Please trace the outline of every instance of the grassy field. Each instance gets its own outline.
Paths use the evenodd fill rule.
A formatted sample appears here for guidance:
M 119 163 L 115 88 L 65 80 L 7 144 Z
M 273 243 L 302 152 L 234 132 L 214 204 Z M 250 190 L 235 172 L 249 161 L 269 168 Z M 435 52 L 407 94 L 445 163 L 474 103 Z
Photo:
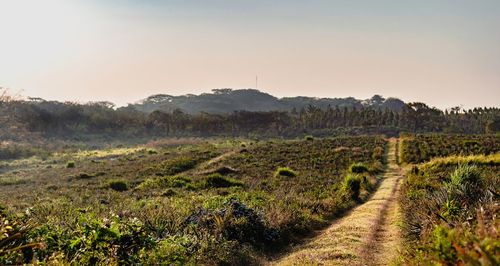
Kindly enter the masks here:
M 434 159 L 429 162 L 412 167 L 402 187 L 401 200 L 401 206 L 404 216 L 403 232 L 406 240 L 405 252 L 401 259 L 401 264 L 408 265 L 423 265 L 427 264 L 446 265 L 500 265 L 500 221 L 498 217 L 500 199 L 499 195 L 500 173 L 500 153 L 487 155 L 453 156 Z M 480 153 L 488 150 L 495 149 L 495 145 L 474 149 Z M 489 143 L 493 140 L 486 136 L 484 141 L 477 135 L 475 141 L 481 143 Z M 455 142 L 463 143 L 468 140 L 453 138 Z
M 39 262 L 81 264 L 192 264 L 259 264 L 316 229 L 327 225 L 329 221 L 366 198 L 374 189 L 377 183 L 376 176 L 384 167 L 385 139 L 376 136 L 320 139 L 257 141 L 239 140 L 197 141 L 175 145 L 160 141 L 136 147 L 53 153 L 40 157 L 3 161 L 0 172 L 1 212 L 0 264 Z
M 405 163 L 422 163 L 436 157 L 445 157 L 453 155 L 465 155 L 482 154 L 486 155 L 500 152 L 500 135 L 462 135 L 440 134 L 421 134 L 419 135 L 410 135 L 402 137 L 400 152 L 401 161 Z

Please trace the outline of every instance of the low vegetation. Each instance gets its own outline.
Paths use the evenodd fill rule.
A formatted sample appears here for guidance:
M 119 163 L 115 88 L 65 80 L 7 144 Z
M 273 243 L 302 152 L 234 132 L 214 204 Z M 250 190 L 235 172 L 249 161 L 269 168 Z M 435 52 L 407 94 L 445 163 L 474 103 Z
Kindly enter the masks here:
M 435 134 L 419 135 L 411 135 L 403 137 L 401 142 L 400 159 L 403 163 L 419 163 L 424 162 L 436 157 L 445 157 L 453 155 L 467 155 L 482 154 L 486 155 L 500 152 L 500 136 L 496 135 L 457 135 Z
M 274 175 L 276 177 L 284 176 L 285 177 L 296 177 L 297 175 L 297 173 L 293 170 L 287 167 L 279 167 L 276 171 Z
M 349 194 L 350 194 L 353 199 L 358 199 L 360 194 L 362 178 L 360 175 L 353 174 L 349 174 L 344 178 L 343 189 Z
M 362 173 L 368 172 L 368 166 L 362 163 L 356 163 L 350 166 L 350 171 L 353 173 L 361 174 Z
M 125 191 L 129 189 L 129 187 L 126 181 L 120 180 L 112 180 L 110 181 L 109 182 L 107 186 L 109 187 L 109 188 L 120 192 Z
M 65 154 L 63 158 L 50 156 L 43 167 L 38 167 L 36 160 L 24 165 L 19 177 L 26 181 L 22 184 L 3 184 L 0 200 L 6 207 L 2 216 L 18 225 L 23 234 L 16 234 L 15 241 L 2 241 L 0 260 L 0 264 L 15 264 L 40 262 L 56 264 L 97 264 L 101 265 L 126 264 L 233 264 L 260 264 L 266 256 L 271 255 L 313 231 L 327 224 L 329 219 L 352 207 L 369 194 L 376 181 L 371 172 L 356 175 L 354 182 L 344 181 L 350 173 L 350 166 L 357 163 L 369 166 L 383 163 L 378 155 L 386 143 L 381 137 L 348 137 L 346 138 L 284 141 L 204 143 L 175 146 L 158 146 L 101 157 Z M 13 171 L 21 171 L 9 168 L 6 173 L 0 173 L 0 180 Z M 75 161 L 75 168 L 67 167 L 68 161 Z M 13 228 L 2 225 L 3 231 Z
M 498 216 L 500 199 L 498 190 L 500 182 L 500 157 L 498 153 L 491 155 L 479 155 L 466 157 L 456 156 L 433 160 L 425 164 L 413 167 L 403 185 L 401 202 L 404 215 L 404 230 L 407 246 L 404 260 L 404 264 L 419 265 L 433 263 L 443 265 L 500 265 L 500 236 L 498 232 L 499 224 Z

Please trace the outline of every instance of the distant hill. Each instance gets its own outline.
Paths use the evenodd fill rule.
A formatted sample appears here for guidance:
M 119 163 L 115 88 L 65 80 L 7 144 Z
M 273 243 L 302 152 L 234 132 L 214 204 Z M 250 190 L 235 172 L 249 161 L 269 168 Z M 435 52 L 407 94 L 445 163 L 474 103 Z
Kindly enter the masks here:
M 195 114 L 202 112 L 217 114 L 229 113 L 240 110 L 251 111 L 290 111 L 294 109 L 298 111 L 311 105 L 323 109 L 330 107 L 335 108 L 356 108 L 371 107 L 377 109 L 389 109 L 393 111 L 401 111 L 405 104 L 402 100 L 391 98 L 386 99 L 378 95 L 366 100 L 360 100 L 352 97 L 342 98 L 320 98 L 299 96 L 293 97 L 278 98 L 269 94 L 253 89 L 243 89 L 239 90 L 225 89 L 215 89 L 210 93 L 205 93 L 198 95 L 191 94 L 179 96 L 175 96 L 164 94 L 153 95 L 134 104 L 130 104 L 127 108 L 132 108 L 140 112 L 149 113 L 158 110 L 169 112 L 179 109 L 186 113 Z

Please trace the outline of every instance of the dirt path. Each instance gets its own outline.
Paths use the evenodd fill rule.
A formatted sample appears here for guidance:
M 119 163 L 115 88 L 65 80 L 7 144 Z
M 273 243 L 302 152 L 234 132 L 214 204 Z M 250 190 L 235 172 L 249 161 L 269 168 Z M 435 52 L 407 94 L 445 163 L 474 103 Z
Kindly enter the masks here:
M 354 209 L 345 216 L 336 221 L 320 234 L 309 242 L 272 264 L 277 265 L 387 265 L 397 257 L 400 237 L 397 223 L 400 219 L 397 198 L 399 191 L 399 183 L 402 177 L 402 171 L 396 162 L 396 140 L 391 139 L 388 152 L 388 168 L 384 174 L 383 179 L 378 189 L 368 201 Z

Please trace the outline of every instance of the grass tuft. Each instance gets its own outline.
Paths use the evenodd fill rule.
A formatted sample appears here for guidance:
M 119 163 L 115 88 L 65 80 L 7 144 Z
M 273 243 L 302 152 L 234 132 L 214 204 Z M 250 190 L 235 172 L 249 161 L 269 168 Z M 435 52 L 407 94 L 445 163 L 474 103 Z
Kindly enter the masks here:
M 297 175 L 297 173 L 293 170 L 287 167 L 279 167 L 276 171 L 274 175 L 276 177 L 282 176 L 289 177 L 296 177 Z
M 224 177 L 217 173 L 216 174 L 212 174 L 207 177 L 205 181 L 206 187 L 209 188 L 220 188 L 238 186 L 243 186 L 243 184 L 241 181 L 226 177 Z
M 113 190 L 121 192 L 126 191 L 129 189 L 128 183 L 126 181 L 120 180 L 112 180 L 108 183 L 108 187 Z
M 66 168 L 75 168 L 75 162 L 73 161 L 71 161 L 67 163 Z
M 351 173 L 355 173 L 359 174 L 368 172 L 369 170 L 368 166 L 366 164 L 362 163 L 355 163 L 350 166 L 350 171 Z

